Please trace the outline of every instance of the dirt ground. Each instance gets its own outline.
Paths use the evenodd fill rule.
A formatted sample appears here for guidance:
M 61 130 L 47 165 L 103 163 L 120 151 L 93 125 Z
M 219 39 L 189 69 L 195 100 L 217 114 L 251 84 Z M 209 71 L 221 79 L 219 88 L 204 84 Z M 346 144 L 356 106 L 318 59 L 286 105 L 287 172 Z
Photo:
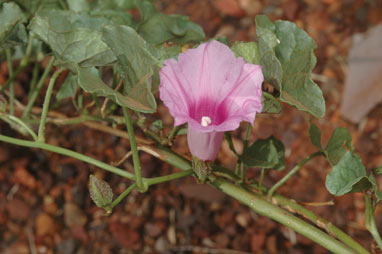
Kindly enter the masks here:
M 115 194 L 119 194 L 129 185 L 128 181 L 76 160 L 48 152 L 0 143 L 0 254 L 54 253 L 61 254 L 86 253 L 216 253 L 236 254 L 243 253 L 316 254 L 329 252 L 304 237 L 269 219 L 258 215 L 234 200 L 206 185 L 198 185 L 192 177 L 154 186 L 146 193 L 133 192 L 108 216 L 91 201 L 88 191 L 88 177 L 91 173 L 106 180 L 112 187 Z M 358 125 L 348 122 L 339 115 L 347 64 L 347 54 L 351 45 L 351 36 L 355 33 L 364 32 L 375 24 L 382 23 L 382 2 L 375 0 L 307 0 L 303 1 L 285 0 L 205 0 L 201 1 L 181 0 L 163 0 L 155 2 L 158 8 L 168 14 L 183 14 L 202 26 L 208 38 L 225 35 L 231 41 L 248 41 L 256 39 L 254 16 L 261 13 L 268 15 L 272 20 L 283 19 L 294 21 L 314 38 L 318 45 L 316 52 L 317 64 L 314 77 L 323 91 L 326 101 L 327 113 L 324 118 L 312 120 L 322 129 L 324 145 L 335 128 L 341 126 L 349 128 L 356 152 L 360 154 L 367 169 L 371 170 L 382 164 L 382 104 L 377 105 Z M 337 225 L 368 249 L 372 249 L 372 239 L 364 226 L 364 202 L 362 194 L 352 194 L 337 198 L 329 194 L 325 187 L 325 178 L 331 168 L 324 159 L 316 158 L 305 166 L 279 190 L 281 194 L 307 204 L 308 208 Z M 310 116 L 284 104 L 281 115 L 258 115 L 250 137 L 251 141 L 273 135 L 281 139 L 286 147 L 286 169 L 281 172 L 269 172 L 264 179 L 265 185 L 271 186 L 300 160 L 315 150 L 310 143 L 307 132 Z M 68 148 L 109 163 L 120 160 L 129 150 L 128 140 L 90 129 L 83 125 L 63 126 L 48 125 L 46 136 L 48 143 Z M 142 152 L 140 154 L 144 177 L 150 177 L 168 174 L 177 170 Z M 19 76 L 16 82 L 16 98 L 25 104 L 26 88 L 32 67 Z M 225 143 L 218 156 L 218 162 L 233 170 L 236 160 Z M 167 131 L 171 129 L 173 121 L 166 108 L 160 104 L 156 115 L 162 119 Z M 179 136 L 174 143 L 175 150 L 189 157 L 185 136 Z M 240 150 L 245 129 L 244 125 L 233 133 L 235 146 Z M 0 134 L 18 136 L 6 123 L 0 122 Z M 6 63 L 1 63 L 0 80 L 6 79 L 8 75 Z M 377 208 L 377 224 L 382 231 L 382 205 Z M 57 110 L 63 113 L 72 114 L 73 108 L 69 103 Z M 248 169 L 248 177 L 259 178 L 259 169 Z M 309 204 L 334 200 L 335 205 L 314 206 Z M 121 165 L 129 170 L 133 166 L 130 160 Z

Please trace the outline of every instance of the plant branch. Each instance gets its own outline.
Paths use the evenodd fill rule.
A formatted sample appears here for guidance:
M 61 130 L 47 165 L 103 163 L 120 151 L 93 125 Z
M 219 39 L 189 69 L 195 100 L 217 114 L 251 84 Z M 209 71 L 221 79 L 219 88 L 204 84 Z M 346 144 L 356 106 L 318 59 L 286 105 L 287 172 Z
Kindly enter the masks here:
M 301 219 L 286 211 L 270 203 L 259 194 L 251 193 L 225 180 L 218 178 L 210 177 L 211 184 L 218 189 L 249 207 L 257 213 L 261 215 L 266 216 L 292 229 L 331 251 L 338 254 L 356 254 L 356 252 L 324 232 Z
M 137 184 L 135 183 L 133 183 L 114 200 L 113 201 L 110 206 L 111 210 L 112 209 L 122 201 L 129 193 L 137 187 Z
M 378 231 L 378 227 L 377 229 L 374 213 L 374 208 L 371 197 L 366 193 L 364 194 L 365 198 L 365 203 L 366 209 L 365 213 L 366 221 L 365 223 L 366 227 L 371 234 L 375 240 L 379 248 L 382 250 L 382 239 Z
M 73 151 L 68 149 L 51 145 L 44 143 L 13 138 L 5 136 L 0 134 L 0 141 L 1 141 L 21 146 L 43 149 L 49 151 L 57 153 L 63 155 L 75 158 L 82 161 L 98 167 L 115 174 L 134 181 L 136 177 L 131 173 L 121 169 L 87 156 Z
M 64 69 L 59 69 L 55 71 L 50 80 L 46 93 L 44 100 L 42 114 L 41 112 L 41 117 L 39 126 L 38 135 L 38 141 L 43 142 L 45 142 L 44 131 L 45 133 L 46 120 L 50 102 L 51 96 L 53 91 L 53 87 L 56 80 L 59 75 L 63 70 Z
M 36 88 L 32 89 L 34 90 L 32 91 L 25 109 L 22 115 L 22 118 L 26 118 L 29 114 L 42 87 L 53 65 L 55 59 L 53 58 L 55 57 L 51 57 L 40 79 L 37 84 Z
M 309 161 L 313 158 L 317 156 L 322 154 L 321 150 L 308 156 L 301 161 L 281 179 L 275 184 L 272 187 L 269 191 L 268 194 L 268 198 L 271 198 L 274 192 L 288 180 L 296 173 L 297 173 L 299 169 L 303 166 Z
M 10 105 L 10 115 L 14 115 L 14 105 L 15 95 L 14 86 L 14 82 L 11 82 L 10 85 Z M 9 76 L 12 76 L 13 74 L 13 68 L 12 61 L 11 50 L 12 49 L 8 48 L 4 51 L 6 52 L 6 57 L 8 66 L 8 70 Z
M 135 139 L 134 133 L 133 124 L 130 114 L 130 110 L 126 107 L 122 107 L 126 125 L 128 132 L 133 161 L 136 180 L 138 191 L 143 192 L 147 191 L 147 186 L 145 187 L 142 180 L 141 168 L 138 151 L 137 146 Z

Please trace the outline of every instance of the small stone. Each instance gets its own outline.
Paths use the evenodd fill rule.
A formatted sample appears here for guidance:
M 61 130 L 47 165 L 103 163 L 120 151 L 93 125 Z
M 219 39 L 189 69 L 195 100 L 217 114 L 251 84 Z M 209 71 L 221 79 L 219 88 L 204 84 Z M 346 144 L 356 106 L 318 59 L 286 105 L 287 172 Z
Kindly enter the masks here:
M 140 235 L 135 231 L 130 229 L 128 224 L 122 224 L 118 222 L 115 222 L 110 224 L 109 229 L 112 234 L 124 248 L 128 249 L 132 249 L 137 242 L 139 241 Z
M 18 199 L 13 199 L 9 201 L 8 200 L 7 206 L 6 204 L 7 208 L 8 214 L 11 219 L 20 220 L 24 220 L 28 219 L 30 211 L 30 209 L 28 205 L 25 202 Z
M 86 224 L 87 220 L 87 218 L 83 211 L 77 206 L 75 204 L 71 203 L 66 203 L 64 206 L 64 216 L 65 224 L 69 227 L 78 226 L 82 226 Z
M 168 249 L 169 244 L 165 237 L 161 236 L 163 237 L 158 238 L 155 243 L 154 245 L 154 249 L 159 253 L 168 253 L 169 250 Z
M 248 224 L 251 218 L 250 219 L 250 214 L 248 213 L 238 213 L 240 214 L 236 215 L 235 219 L 238 224 L 244 228 L 247 227 Z
M 77 248 L 77 244 L 75 240 L 73 239 L 69 239 L 62 242 L 56 247 L 55 252 L 57 254 L 71 254 L 76 253 Z
M 261 233 L 257 234 L 253 234 L 251 237 L 251 250 L 254 252 L 261 250 L 265 242 L 265 233 Z
M 15 184 L 16 183 L 18 183 L 27 187 L 31 189 L 35 189 L 36 187 L 37 182 L 35 178 L 29 173 L 23 165 L 17 165 L 14 172 L 13 176 Z
M 54 220 L 46 213 L 40 213 L 36 218 L 35 224 L 36 226 L 36 232 L 37 236 L 51 235 L 52 234 L 55 232 L 55 227 Z

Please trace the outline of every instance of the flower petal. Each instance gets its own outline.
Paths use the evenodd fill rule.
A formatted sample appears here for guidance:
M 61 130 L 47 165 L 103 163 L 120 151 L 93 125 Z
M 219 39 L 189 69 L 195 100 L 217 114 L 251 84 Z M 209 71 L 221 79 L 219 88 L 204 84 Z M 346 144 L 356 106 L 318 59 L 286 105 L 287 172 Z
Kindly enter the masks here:
M 189 126 L 187 133 L 188 146 L 192 154 L 202 160 L 206 161 L 210 161 L 214 160 L 219 151 L 223 140 L 224 134 L 223 132 L 215 132 L 203 133 L 196 130 Z
M 243 120 L 253 123 L 257 112 L 261 112 L 262 108 L 261 99 L 261 86 L 263 79 L 262 71 L 260 66 L 246 63 L 242 58 L 236 58 L 234 54 L 228 46 L 217 41 L 213 40 L 202 44 L 179 55 L 178 61 L 171 59 L 165 61 L 164 66 L 160 72 L 160 97 L 169 110 L 175 121 L 175 126 L 187 122 L 191 128 L 202 132 L 225 131 L 236 129 Z M 207 126 L 201 126 L 201 120 L 204 117 L 211 119 L 211 124 Z

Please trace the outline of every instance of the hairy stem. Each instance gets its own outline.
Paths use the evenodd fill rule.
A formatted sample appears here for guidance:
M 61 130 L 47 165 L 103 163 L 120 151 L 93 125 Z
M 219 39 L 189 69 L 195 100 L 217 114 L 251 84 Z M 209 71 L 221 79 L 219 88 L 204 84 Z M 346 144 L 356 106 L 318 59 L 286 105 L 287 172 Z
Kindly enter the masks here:
M 50 80 L 46 93 L 44 100 L 42 113 L 41 116 L 39 128 L 38 133 L 38 141 L 41 142 L 45 142 L 45 137 L 44 137 L 46 122 L 47 115 L 49 107 L 51 96 L 53 91 L 53 87 L 56 80 L 59 75 L 59 74 L 64 70 L 60 69 L 56 71 L 55 71 Z
M 122 193 L 114 200 L 113 201 L 110 206 L 111 208 L 112 209 L 122 201 L 129 193 L 137 187 L 137 185 L 138 184 L 134 183 L 132 184 Z
M 257 213 L 261 215 L 266 216 L 292 229 L 308 238 L 334 253 L 341 254 L 355 254 L 358 253 L 319 229 L 301 219 L 286 211 L 270 203 L 260 195 L 253 193 L 251 193 L 223 179 L 210 177 L 211 183 L 213 186 L 249 207 Z
M 85 162 L 103 169 L 107 171 L 131 180 L 135 181 L 135 176 L 131 173 L 121 169 L 95 159 L 68 149 L 51 145 L 44 143 L 13 138 L 5 136 L 0 134 L 0 141 L 1 141 L 13 144 L 27 147 L 43 149 L 49 151 L 74 158 Z
M 10 105 L 10 115 L 14 115 L 14 105 L 15 95 L 14 86 L 14 82 L 11 82 L 10 85 Z M 9 76 L 12 76 L 13 74 L 13 68 L 12 61 L 11 50 L 12 49 L 8 48 L 4 51 L 6 51 L 6 57 L 8 66 L 8 70 Z
M 132 119 L 130 115 L 130 111 L 127 107 L 123 107 L 123 112 L 127 129 L 128 131 L 129 138 L 133 161 L 136 180 L 138 190 L 141 192 L 145 192 L 147 189 L 143 184 L 141 171 L 141 167 L 139 157 L 137 146 L 135 139 L 135 138 Z
M 374 213 L 374 208 L 371 197 L 366 193 L 363 195 L 365 196 L 365 200 L 366 212 L 365 211 L 366 220 L 365 225 L 366 223 L 366 227 L 371 234 L 375 240 L 379 248 L 382 250 L 382 239 L 378 231 L 378 227 L 377 229 Z
M 51 57 L 40 79 L 37 84 L 36 88 L 33 88 L 33 91 L 32 91 L 30 96 L 26 107 L 22 115 L 22 118 L 27 118 L 33 106 L 42 87 L 53 65 L 55 59 L 53 58 L 55 57 Z
M 303 166 L 309 161 L 313 158 L 317 156 L 322 154 L 322 152 L 317 152 L 308 156 L 301 161 L 281 179 L 275 184 L 272 187 L 269 191 L 268 194 L 268 198 L 271 198 L 274 192 L 288 180 L 296 173 L 297 173 L 299 169 Z

